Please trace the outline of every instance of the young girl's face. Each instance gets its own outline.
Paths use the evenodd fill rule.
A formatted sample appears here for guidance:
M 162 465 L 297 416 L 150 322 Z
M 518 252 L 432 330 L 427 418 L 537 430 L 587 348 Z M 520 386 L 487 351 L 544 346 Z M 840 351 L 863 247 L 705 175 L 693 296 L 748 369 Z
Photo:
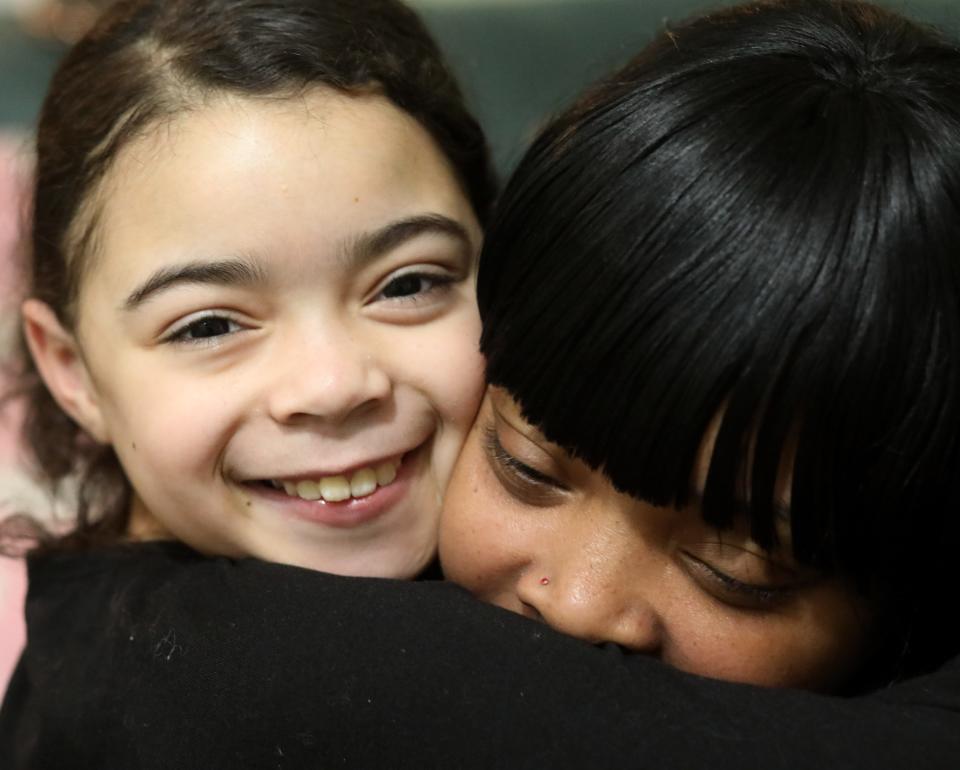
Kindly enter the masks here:
M 864 650 L 869 611 L 850 587 L 798 565 L 789 554 L 787 530 L 780 533 L 785 545 L 771 553 L 761 550 L 741 528 L 720 532 L 705 523 L 695 505 L 685 510 L 658 508 L 616 491 L 606 477 L 565 453 L 524 420 L 515 402 L 503 390 L 492 388 L 451 480 L 441 527 L 440 553 L 445 575 L 482 598 L 594 643 L 612 642 L 638 652 L 653 655 L 678 668 L 705 676 L 764 685 L 829 690 L 838 687 L 854 671 Z M 704 481 L 711 449 L 704 447 L 700 484 Z
M 256 557 L 344 574 L 410 577 L 434 556 L 440 497 L 483 392 L 474 281 L 481 229 L 447 161 L 418 122 L 379 96 L 350 96 L 319 90 L 294 98 L 221 99 L 155 129 L 120 155 L 99 197 L 95 252 L 81 286 L 76 337 L 78 354 L 71 410 L 97 439 L 112 444 L 133 487 L 131 534 L 135 537 L 175 537 L 207 553 Z

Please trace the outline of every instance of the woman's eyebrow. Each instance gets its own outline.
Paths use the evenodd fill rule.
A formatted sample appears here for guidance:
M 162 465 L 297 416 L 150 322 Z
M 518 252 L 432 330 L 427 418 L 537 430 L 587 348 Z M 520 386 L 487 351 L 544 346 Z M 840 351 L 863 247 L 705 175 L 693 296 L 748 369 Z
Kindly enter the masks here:
M 455 239 L 469 249 L 472 245 L 471 239 L 465 227 L 455 220 L 443 215 L 430 213 L 394 221 L 376 230 L 362 234 L 349 240 L 343 251 L 343 260 L 345 269 L 356 270 L 397 248 L 404 243 L 425 234 L 436 234 Z
M 229 286 L 248 286 L 261 285 L 266 282 L 266 273 L 260 264 L 250 258 L 233 258 L 215 261 L 196 261 L 160 268 L 138 287 L 130 293 L 123 305 L 124 311 L 132 311 L 157 294 L 174 286 L 184 284 L 211 284 Z

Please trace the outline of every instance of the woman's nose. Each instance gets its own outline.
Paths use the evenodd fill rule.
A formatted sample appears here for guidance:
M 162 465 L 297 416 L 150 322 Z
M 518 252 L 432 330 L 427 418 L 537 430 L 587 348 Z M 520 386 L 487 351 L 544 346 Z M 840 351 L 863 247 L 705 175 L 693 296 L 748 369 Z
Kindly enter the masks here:
M 548 625 L 559 631 L 595 644 L 613 643 L 636 652 L 658 656 L 662 647 L 664 630 L 661 617 L 655 605 L 648 601 L 648 592 L 635 585 L 620 585 L 613 574 L 604 575 L 603 567 L 589 564 L 590 559 L 588 555 L 578 563 L 568 563 L 555 570 L 530 571 L 522 577 L 518 589 L 519 599 Z
M 385 401 L 392 393 L 393 383 L 379 355 L 382 351 L 374 350 L 346 333 L 334 334 L 328 329 L 322 336 L 309 339 L 302 337 L 297 341 L 287 345 L 281 354 L 286 360 L 286 365 L 277 365 L 275 371 L 281 373 L 279 377 L 271 377 L 267 397 L 271 416 L 278 422 L 285 423 L 314 418 L 334 422 L 342 421 L 354 413 L 374 408 Z

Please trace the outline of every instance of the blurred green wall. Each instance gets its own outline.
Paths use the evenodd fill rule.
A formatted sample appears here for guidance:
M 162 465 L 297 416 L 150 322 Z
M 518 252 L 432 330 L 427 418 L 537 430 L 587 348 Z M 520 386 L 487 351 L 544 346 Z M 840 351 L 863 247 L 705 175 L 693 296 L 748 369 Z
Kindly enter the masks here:
M 487 130 L 501 169 L 507 170 L 514 164 L 539 124 L 587 84 L 630 57 L 670 20 L 676 21 L 693 12 L 735 3 L 726 0 L 567 0 L 532 2 L 460 2 L 454 5 L 434 0 L 412 0 L 435 32 L 463 81 L 472 105 Z M 960 38 L 960 0 L 878 0 L 883 4 L 944 28 Z
M 464 82 L 470 101 L 488 130 L 500 167 L 508 170 L 540 122 L 586 84 L 636 51 L 665 22 L 718 3 L 701 0 L 498 0 L 413 0 L 437 35 Z M 32 126 L 49 75 L 63 51 L 58 46 L 26 38 L 10 18 L 0 18 L 0 131 L 11 127 L 26 131 Z M 889 0 L 887 4 L 960 33 L 960 0 Z

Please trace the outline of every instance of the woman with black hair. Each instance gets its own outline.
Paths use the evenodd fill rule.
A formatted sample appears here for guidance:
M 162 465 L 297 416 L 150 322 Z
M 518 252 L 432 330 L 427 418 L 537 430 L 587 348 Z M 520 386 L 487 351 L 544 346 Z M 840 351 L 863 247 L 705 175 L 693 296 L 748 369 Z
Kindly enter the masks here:
M 49 643 L 28 649 L 11 691 L 18 710 L 0 729 L 3 767 L 765 767 L 955 768 L 960 757 L 960 676 L 957 635 L 938 622 L 958 591 L 948 559 L 957 542 L 953 483 L 958 471 L 959 276 L 951 255 L 960 233 L 960 49 L 937 34 L 865 4 L 822 0 L 777 0 L 695 19 L 664 34 L 632 64 L 593 90 L 544 132 L 506 190 L 487 242 L 480 292 L 492 394 L 458 467 L 441 538 L 444 567 L 482 597 L 584 636 L 592 645 L 474 600 L 453 584 L 337 577 L 253 560 L 212 559 L 163 543 L 112 553 L 109 582 L 124 585 L 111 603 L 87 601 L 100 579 L 69 553 L 47 557 L 31 585 L 30 623 Z M 758 678 L 690 664 L 703 649 L 741 640 L 704 636 L 682 656 L 675 610 L 692 608 L 707 632 L 729 610 L 731 627 L 751 634 L 794 610 L 797 595 L 828 584 L 857 607 L 851 653 L 823 678 L 832 651 L 794 685 L 841 691 L 918 675 L 850 698 L 701 678 L 675 668 L 756 682 Z M 66 657 L 51 632 L 64 611 L 85 615 L 91 633 Z M 805 576 L 789 585 L 754 578 L 764 561 Z M 570 614 L 610 597 L 643 613 Z M 639 559 L 660 566 L 659 577 L 688 583 L 634 582 Z M 729 542 L 754 566 L 717 562 Z
M 660 37 L 628 66 L 593 89 L 541 134 L 508 184 L 486 243 L 478 286 L 490 391 L 448 492 L 440 544 L 445 574 L 478 596 L 588 640 L 614 642 L 703 675 L 756 683 L 857 691 L 934 668 L 960 649 L 960 633 L 943 628 L 942 613 L 960 590 L 953 564 L 960 528 L 960 48 L 928 29 L 864 3 L 813 1 L 754 4 L 687 23 Z

